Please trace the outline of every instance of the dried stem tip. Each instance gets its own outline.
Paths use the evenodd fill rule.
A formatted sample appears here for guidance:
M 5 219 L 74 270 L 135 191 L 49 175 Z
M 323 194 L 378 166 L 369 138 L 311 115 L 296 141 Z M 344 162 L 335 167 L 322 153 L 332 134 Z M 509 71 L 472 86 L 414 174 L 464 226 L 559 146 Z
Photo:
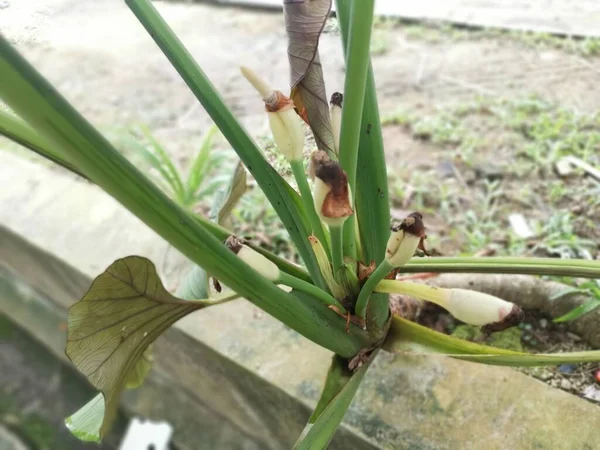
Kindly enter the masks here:
M 334 93 L 333 93 L 330 100 L 330 104 L 333 105 L 340 107 L 342 107 L 343 98 L 343 94 L 339 93 L 340 92 L 336 92 Z
M 398 226 L 392 228 L 392 232 L 388 241 L 386 251 L 386 260 L 395 267 L 399 267 L 404 265 L 411 259 L 422 240 L 425 236 L 425 229 L 422 216 L 419 212 L 413 212 L 406 217 Z
M 341 226 L 347 217 L 353 214 L 353 211 L 350 200 L 350 193 L 346 174 L 337 162 L 329 160 L 313 160 L 315 177 L 314 194 L 315 207 L 321 219 L 329 226 Z

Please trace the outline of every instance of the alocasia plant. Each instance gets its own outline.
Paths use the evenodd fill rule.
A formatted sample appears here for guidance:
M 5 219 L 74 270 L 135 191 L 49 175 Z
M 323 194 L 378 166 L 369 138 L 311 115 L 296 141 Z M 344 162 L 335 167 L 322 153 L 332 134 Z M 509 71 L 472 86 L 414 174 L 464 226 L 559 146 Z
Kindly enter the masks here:
M 0 113 L 0 133 L 98 185 L 189 258 L 196 265 L 175 296 L 165 290 L 151 262 L 135 255 L 116 261 L 95 279 L 87 294 L 69 309 L 67 356 L 101 393 L 67 420 L 68 427 L 83 440 L 99 441 L 110 427 L 122 389 L 138 386 L 149 367 L 151 343 L 177 319 L 198 310 L 242 296 L 280 321 L 335 354 L 320 401 L 294 448 L 301 449 L 326 448 L 377 352 L 419 349 L 481 363 L 521 366 L 600 360 L 599 351 L 540 355 L 532 355 L 493 348 L 455 339 L 390 314 L 388 293 L 404 293 L 439 304 L 464 322 L 487 327 L 489 332 L 516 324 L 522 316 L 519 307 L 500 299 L 472 291 L 434 289 L 425 285 L 394 280 L 395 272 L 485 272 L 544 274 L 600 278 L 599 261 L 510 258 L 412 258 L 423 237 L 427 218 L 414 212 L 391 231 L 385 156 L 369 49 L 374 0 L 337 0 L 336 8 L 347 65 L 343 95 L 337 92 L 330 107 L 318 52 L 318 39 L 331 9 L 331 0 L 284 0 L 284 9 L 289 37 L 288 51 L 292 75 L 289 95 L 275 90 L 251 69 L 242 69 L 260 95 L 246 101 L 264 101 L 276 143 L 289 161 L 299 188 L 299 193 L 267 162 L 260 149 L 235 118 L 204 73 L 148 0 L 125 1 L 204 107 L 273 206 L 303 260 L 301 268 L 232 235 L 222 224 L 243 191 L 239 165 L 228 192 L 220 196 L 211 218 L 204 218 L 177 204 L 125 158 L 64 99 L 4 38 L 0 36 L 0 96 L 20 118 Z M 308 157 L 302 129 L 309 125 L 318 147 Z M 211 293 L 209 276 L 225 287 L 223 293 Z

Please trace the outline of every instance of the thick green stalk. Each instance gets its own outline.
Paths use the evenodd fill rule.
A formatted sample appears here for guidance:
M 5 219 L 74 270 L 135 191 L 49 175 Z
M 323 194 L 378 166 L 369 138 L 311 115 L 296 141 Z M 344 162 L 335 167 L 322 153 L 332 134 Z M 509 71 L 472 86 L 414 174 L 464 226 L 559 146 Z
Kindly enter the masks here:
M 325 235 L 323 225 L 316 211 L 311 190 L 308 183 L 302 160 L 292 160 L 290 164 L 295 178 L 311 225 L 312 231 L 326 249 L 328 251 L 328 240 Z
M 356 191 L 354 192 L 357 216 L 363 241 L 364 262 L 368 263 L 374 259 L 378 265 L 385 257 L 386 240 L 381 238 L 389 232 L 390 220 L 390 211 L 389 206 L 387 172 L 377 97 L 372 67 L 369 61 L 364 103 L 360 128 L 360 138 L 358 150 L 358 160 L 356 176 Z M 336 0 L 336 14 L 341 33 L 344 53 L 347 53 L 349 37 L 351 0 Z
M 340 139 L 340 153 L 339 158 L 341 166 L 347 173 L 349 186 L 354 197 L 356 190 L 356 177 L 361 125 L 369 62 L 370 43 L 374 8 L 374 0 L 356 0 L 351 3 L 350 20 L 346 58 L 346 66 L 344 92 L 344 102 L 342 112 L 342 121 Z M 344 252 L 348 256 L 356 260 L 355 227 L 356 217 L 353 217 L 344 224 Z
M 338 271 L 342 268 L 344 264 L 343 241 L 343 231 L 342 226 L 331 226 L 329 227 L 331 239 L 332 253 L 332 263 L 334 276 L 337 280 L 338 275 Z
M 300 198 L 284 179 L 268 163 L 259 149 L 225 104 L 213 85 L 178 38 L 148 0 L 125 0 L 126 3 L 149 33 L 208 113 L 255 179 L 284 224 L 315 283 L 322 288 L 326 287 L 315 258 L 307 239 L 310 234 L 306 227 L 307 219 L 300 206 Z
M 356 179 L 355 204 L 355 214 L 359 230 L 358 239 L 362 240 L 362 261 L 367 264 L 374 260 L 378 265 L 384 260 L 387 240 L 381 236 L 389 236 L 390 218 L 387 171 L 381 125 L 374 78 L 372 67 L 369 63 L 361 125 Z M 372 293 L 369 305 L 369 328 L 383 329 L 388 318 L 389 305 L 388 295 Z M 336 13 L 341 33 L 344 54 L 347 53 L 348 45 L 351 0 L 336 0 Z
M 60 151 L 53 147 L 28 125 L 18 118 L 4 111 L 0 110 L 0 134 L 45 158 L 62 167 L 84 178 L 87 178 L 79 169 L 74 166 L 63 157 Z
M 355 314 L 364 319 L 366 318 L 367 311 L 371 295 L 380 281 L 386 277 L 394 267 L 389 263 L 387 259 L 384 259 L 383 261 L 369 277 L 362 288 L 359 294 L 355 307 Z
M 600 261 L 569 259 L 539 258 L 505 257 L 431 257 L 429 258 L 414 258 L 407 264 L 402 267 L 401 272 L 418 273 L 436 272 L 445 273 L 496 273 L 542 275 L 547 275 L 592 278 L 600 278 Z
M 351 357 L 366 345 L 367 338 L 355 326 L 352 334 L 345 333 L 345 321 L 317 300 L 306 296 L 301 302 L 295 295 L 288 294 L 258 274 L 226 248 L 223 244 L 162 192 L 132 164 L 126 159 L 49 84 L 31 65 L 20 56 L 4 38 L 0 35 L 0 71 L 2 78 L 0 85 L 0 98 L 33 127 L 42 137 L 61 150 L 66 158 L 83 171 L 93 181 L 194 262 L 222 281 L 234 290 L 279 320 L 320 345 L 346 357 Z
M 343 306 L 333 297 L 319 288 L 298 278 L 296 278 L 285 273 L 281 273 L 278 283 L 282 284 L 311 295 L 325 305 L 332 305 L 337 307 L 342 314 L 346 312 Z

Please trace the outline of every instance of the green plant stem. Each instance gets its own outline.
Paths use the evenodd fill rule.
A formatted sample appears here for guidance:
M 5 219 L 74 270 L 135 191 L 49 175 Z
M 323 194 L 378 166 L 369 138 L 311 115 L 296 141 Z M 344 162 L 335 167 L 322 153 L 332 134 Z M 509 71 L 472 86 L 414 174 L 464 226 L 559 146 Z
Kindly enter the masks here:
M 365 319 L 370 297 L 373 292 L 380 281 L 384 279 L 390 272 L 394 268 L 392 264 L 389 263 L 387 259 L 384 259 L 380 265 L 376 269 L 369 277 L 363 286 L 359 294 L 355 307 L 355 314 L 364 319 Z
M 326 238 L 323 225 L 316 211 L 311 190 L 308 183 L 302 160 L 292 160 L 290 164 L 302 198 L 312 229 L 312 231 L 322 244 L 329 254 L 329 240 Z
M 83 173 L 64 158 L 61 153 L 38 134 L 27 124 L 18 118 L 4 111 L 0 110 L 0 134 L 45 158 L 54 163 L 72 172 L 85 179 L 88 179 Z
M 287 229 L 316 285 L 325 288 L 326 284 L 321 274 L 315 257 L 307 240 L 309 233 L 306 227 L 307 218 L 302 209 L 300 197 L 266 160 L 258 147 L 225 104 L 215 88 L 184 46 L 154 7 L 149 0 L 124 0 L 127 5 L 146 29 L 221 131 L 255 179 Z
M 353 203 L 356 196 L 356 178 L 360 133 L 369 63 L 370 44 L 374 6 L 374 0 L 356 0 L 351 3 L 350 20 L 346 58 L 346 67 L 344 91 L 344 102 L 342 112 L 342 121 L 340 137 L 340 163 L 348 177 L 348 181 L 353 197 Z M 357 219 L 355 215 L 344 223 L 344 254 L 356 260 L 355 222 Z
M 363 262 L 368 263 L 374 260 L 378 264 L 385 258 L 386 240 L 381 238 L 389 233 L 390 222 L 387 171 L 375 84 L 372 66 L 369 61 L 366 86 L 360 129 L 360 136 L 356 177 L 355 204 L 356 215 L 363 246 Z M 344 54 L 347 54 L 349 37 L 351 0 L 336 0 L 336 14 L 341 34 Z
M 448 303 L 448 292 L 446 289 L 433 287 L 423 284 L 394 280 L 387 280 L 383 280 L 378 282 L 374 290 L 376 292 L 392 294 L 393 293 L 407 295 L 421 300 L 425 300 L 436 304 L 442 307 L 446 308 Z
M 338 272 L 344 265 L 343 240 L 344 238 L 343 234 L 343 230 L 342 226 L 330 226 L 329 229 L 331 238 L 332 256 L 332 264 L 333 268 L 334 276 L 337 280 Z
M 368 337 L 352 324 L 352 335 L 345 332 L 345 320 L 310 296 L 299 298 L 295 295 L 286 293 L 269 281 L 258 275 L 185 211 L 170 199 L 121 154 L 87 121 L 0 35 L 0 71 L 2 78 L 0 85 L 0 98 L 55 147 L 60 148 L 66 158 L 98 185 L 194 262 L 235 291 L 304 336 L 342 356 L 351 357 L 368 344 Z
M 325 305 L 332 305 L 336 306 L 342 315 L 346 312 L 345 308 L 333 297 L 321 289 L 311 284 L 287 274 L 281 273 L 279 280 L 279 283 L 311 295 Z
M 600 261 L 572 259 L 537 258 L 503 257 L 430 257 L 428 258 L 413 258 L 406 265 L 402 266 L 401 272 L 412 273 L 496 273 L 542 275 L 546 275 L 591 278 L 600 278 Z
M 344 100 L 342 112 L 342 121 L 340 139 L 340 164 L 347 174 L 350 187 L 354 194 L 355 186 L 359 139 L 369 61 L 370 42 L 374 7 L 374 0 L 354 0 L 351 5 L 350 20 L 346 58 L 346 67 L 344 91 Z

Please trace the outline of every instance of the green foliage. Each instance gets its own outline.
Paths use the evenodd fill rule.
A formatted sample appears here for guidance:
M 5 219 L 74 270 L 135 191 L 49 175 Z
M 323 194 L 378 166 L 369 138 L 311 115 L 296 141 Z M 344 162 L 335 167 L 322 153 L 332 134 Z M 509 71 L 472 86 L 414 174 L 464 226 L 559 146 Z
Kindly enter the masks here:
M 147 129 L 133 143 L 134 151 L 152 169 L 160 189 L 118 151 L 0 36 L 0 96 L 25 122 L 0 115 L 0 133 L 84 177 L 104 189 L 197 265 L 179 289 L 185 301 L 166 292 L 151 262 L 135 255 L 115 262 L 95 280 L 86 295 L 69 310 L 67 356 L 101 393 L 66 421 L 72 432 L 83 440 L 98 441 L 105 434 L 116 411 L 121 389 L 138 386 L 150 369 L 150 345 L 170 324 L 193 311 L 243 296 L 286 325 L 336 354 L 317 408 L 295 446 L 299 449 L 325 448 L 334 435 L 375 354 L 382 345 L 393 351 L 427 351 L 481 363 L 521 366 L 600 360 L 600 351 L 533 355 L 476 344 L 447 336 L 397 317 L 390 321 L 388 296 L 371 293 L 375 276 L 359 281 L 358 262 L 379 264 L 378 278 L 383 278 L 391 268 L 384 263 L 390 218 L 386 168 L 374 77 L 369 57 L 374 1 L 338 0 L 336 5 L 347 68 L 339 160 L 348 177 L 355 213 L 344 225 L 343 234 L 331 228 L 321 241 L 335 243 L 331 261 L 318 261 L 308 238 L 312 230 L 321 233 L 311 209 L 310 189 L 302 163 L 293 168 L 300 194 L 285 179 L 290 167 L 280 158 L 268 158 L 240 125 L 198 65 L 148 0 L 125 1 L 210 115 L 241 161 L 225 189 L 217 190 L 226 182 L 212 176 L 214 169 L 224 163 L 223 155 L 213 151 L 214 127 L 206 135 L 198 152 L 191 160 L 186 178 L 168 152 Z M 483 101 L 426 117 L 401 112 L 391 122 L 403 125 L 418 139 L 440 147 L 453 147 L 473 168 L 478 147 L 484 143 L 462 123 L 464 118 L 486 110 L 507 129 L 519 134 L 528 143 L 520 157 L 543 167 L 568 151 L 590 156 L 600 140 L 596 135 L 597 119 L 583 118 L 531 99 L 520 103 L 485 105 Z M 331 149 L 324 82 L 318 58 L 317 41 L 331 2 L 320 0 L 309 5 L 286 5 L 287 16 L 300 22 L 290 27 L 290 52 L 296 107 L 305 107 L 319 147 Z M 407 272 L 487 272 L 544 274 L 600 278 L 600 265 L 597 261 L 523 258 L 429 258 L 414 260 L 401 269 Z M 273 249 L 285 242 L 283 253 L 304 263 L 306 271 L 253 244 L 247 244 L 280 267 L 280 276 L 272 283 L 222 244 L 231 226 L 255 237 L 263 233 Z M 466 230 L 469 251 L 488 244 L 504 187 L 493 179 L 483 182 L 477 200 L 481 210 L 461 212 L 459 224 Z M 545 251 L 576 252 L 585 243 L 564 236 L 574 235 L 568 217 L 545 225 Z M 348 295 L 343 305 L 367 318 L 364 328 L 329 294 L 322 273 L 331 263 L 346 270 L 336 280 Z M 190 211 L 198 202 L 214 194 L 215 200 L 209 220 Z M 446 189 L 438 206 L 449 217 L 460 202 L 452 202 L 456 192 Z M 209 275 L 220 280 L 233 290 L 211 297 Z M 244 164 L 258 186 L 242 199 L 247 183 Z M 426 205 L 423 180 L 414 179 Z M 233 211 L 238 201 L 252 206 Z M 358 292 L 364 301 L 356 305 Z M 277 283 L 293 288 L 290 293 Z
M 600 307 L 600 284 L 599 280 L 594 280 L 592 281 L 588 281 L 580 284 L 578 288 L 570 288 L 553 296 L 548 300 L 556 300 L 557 298 L 576 293 L 582 295 L 587 295 L 591 297 L 588 302 L 584 303 L 565 314 L 554 319 L 554 323 L 559 323 L 572 321 Z

